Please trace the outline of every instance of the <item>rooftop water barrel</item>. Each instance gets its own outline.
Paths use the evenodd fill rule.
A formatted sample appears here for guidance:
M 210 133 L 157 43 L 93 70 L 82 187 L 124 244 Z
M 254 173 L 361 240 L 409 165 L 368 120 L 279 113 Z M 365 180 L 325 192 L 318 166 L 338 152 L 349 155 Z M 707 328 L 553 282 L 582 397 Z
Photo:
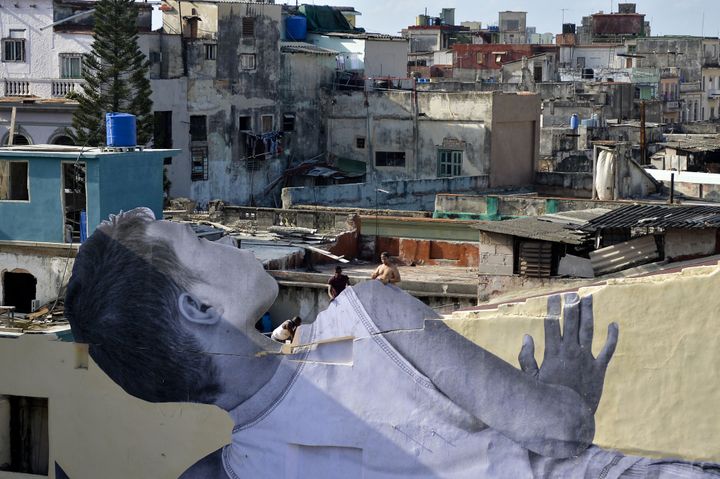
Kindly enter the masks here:
M 306 40 L 307 34 L 307 20 L 305 16 L 295 15 L 286 17 L 286 34 L 287 40 L 294 41 L 302 41 Z
M 578 128 L 579 124 L 579 118 L 577 114 L 572 114 L 572 115 L 570 119 L 570 125 L 571 129 L 575 130 Z
M 106 113 L 106 143 L 108 147 L 134 147 L 137 145 L 136 134 L 136 118 L 134 115 L 125 113 Z

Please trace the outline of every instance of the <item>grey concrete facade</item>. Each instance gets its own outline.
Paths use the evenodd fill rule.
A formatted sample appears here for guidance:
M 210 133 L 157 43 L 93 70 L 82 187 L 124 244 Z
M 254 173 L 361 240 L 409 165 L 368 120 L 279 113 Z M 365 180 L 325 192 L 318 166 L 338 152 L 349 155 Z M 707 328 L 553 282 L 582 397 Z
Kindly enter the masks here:
M 342 93 L 335 94 L 328 112 L 328 151 L 333 156 L 366 163 L 368 181 L 425 179 L 456 176 L 489 176 L 489 187 L 530 184 L 539 149 L 539 96 L 532 94 L 506 94 L 499 92 L 459 92 L 398 90 Z

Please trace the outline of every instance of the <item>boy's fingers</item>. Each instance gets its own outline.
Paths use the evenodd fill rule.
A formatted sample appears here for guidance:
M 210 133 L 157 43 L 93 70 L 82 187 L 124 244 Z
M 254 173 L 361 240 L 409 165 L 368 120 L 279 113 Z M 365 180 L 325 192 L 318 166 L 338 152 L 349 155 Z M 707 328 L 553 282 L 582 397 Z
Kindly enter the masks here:
M 580 297 L 575 293 L 570 293 L 565 295 L 565 303 L 563 309 L 563 315 L 564 319 L 563 324 L 563 334 L 562 336 L 563 344 L 570 347 L 577 346 L 579 342 L 578 335 L 580 319 Z
M 545 337 L 545 348 L 546 352 L 554 352 L 558 350 L 561 342 L 559 318 L 561 311 L 561 299 L 560 295 L 553 295 L 548 298 L 548 314 L 544 321 Z
M 608 365 L 615 351 L 617 345 L 619 333 L 619 328 L 617 323 L 612 322 L 608 327 L 608 334 L 606 342 L 603 348 L 597 358 L 597 361 L 601 363 L 605 368 Z
M 581 347 L 590 349 L 592 347 L 592 343 L 594 331 L 594 324 L 593 309 L 592 296 L 587 296 L 582 298 L 580 306 L 580 311 L 579 342 Z
M 535 352 L 534 347 L 534 341 L 532 337 L 526 334 L 523 339 L 523 344 L 518 357 L 522 371 L 523 371 L 534 376 L 537 375 L 539 369 L 534 356 Z

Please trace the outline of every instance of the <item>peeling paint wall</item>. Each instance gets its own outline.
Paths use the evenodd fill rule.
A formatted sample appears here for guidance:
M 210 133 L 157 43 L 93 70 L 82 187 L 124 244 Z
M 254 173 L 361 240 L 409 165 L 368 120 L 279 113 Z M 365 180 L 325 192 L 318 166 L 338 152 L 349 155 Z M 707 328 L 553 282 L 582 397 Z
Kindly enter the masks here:
M 328 149 L 334 156 L 366 162 L 368 175 L 374 180 L 434 178 L 447 173 L 440 170 L 440 152 L 445 151 L 456 151 L 462 154 L 462 166 L 451 174 L 460 176 L 491 175 L 492 186 L 527 184 L 532 183 L 532 173 L 538 153 L 540 104 L 538 95 L 525 95 L 477 92 L 403 91 L 372 91 L 368 92 L 335 93 L 328 117 Z M 404 154 L 404 165 L 382 166 L 377 156 L 386 152 Z M 492 137 L 497 137 L 497 144 L 491 142 Z
M 43 254 L 27 254 L 15 252 L 4 251 L 0 245 L 0 305 L 4 297 L 4 285 L 1 276 L 6 272 L 12 272 L 16 270 L 22 270 L 33 275 L 37 281 L 35 298 L 44 304 L 57 298 L 63 286 L 67 285 L 74 262 L 74 257 L 50 256 Z

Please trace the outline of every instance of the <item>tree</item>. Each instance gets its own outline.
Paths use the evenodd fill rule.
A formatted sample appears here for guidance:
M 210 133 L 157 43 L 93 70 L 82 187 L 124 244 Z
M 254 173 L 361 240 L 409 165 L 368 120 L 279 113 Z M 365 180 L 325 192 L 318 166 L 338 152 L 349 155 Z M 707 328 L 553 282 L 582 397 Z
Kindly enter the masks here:
M 105 143 L 105 113 L 110 112 L 120 112 L 134 114 L 137 118 L 137 128 L 138 144 L 144 145 L 151 139 L 153 128 L 151 89 L 148 73 L 149 61 L 138 47 L 137 8 L 133 0 L 99 0 L 95 6 L 93 43 L 91 52 L 83 56 L 83 70 L 82 74 L 85 84 L 83 92 L 75 95 L 79 105 L 73 116 L 72 123 L 76 145 L 98 146 Z

